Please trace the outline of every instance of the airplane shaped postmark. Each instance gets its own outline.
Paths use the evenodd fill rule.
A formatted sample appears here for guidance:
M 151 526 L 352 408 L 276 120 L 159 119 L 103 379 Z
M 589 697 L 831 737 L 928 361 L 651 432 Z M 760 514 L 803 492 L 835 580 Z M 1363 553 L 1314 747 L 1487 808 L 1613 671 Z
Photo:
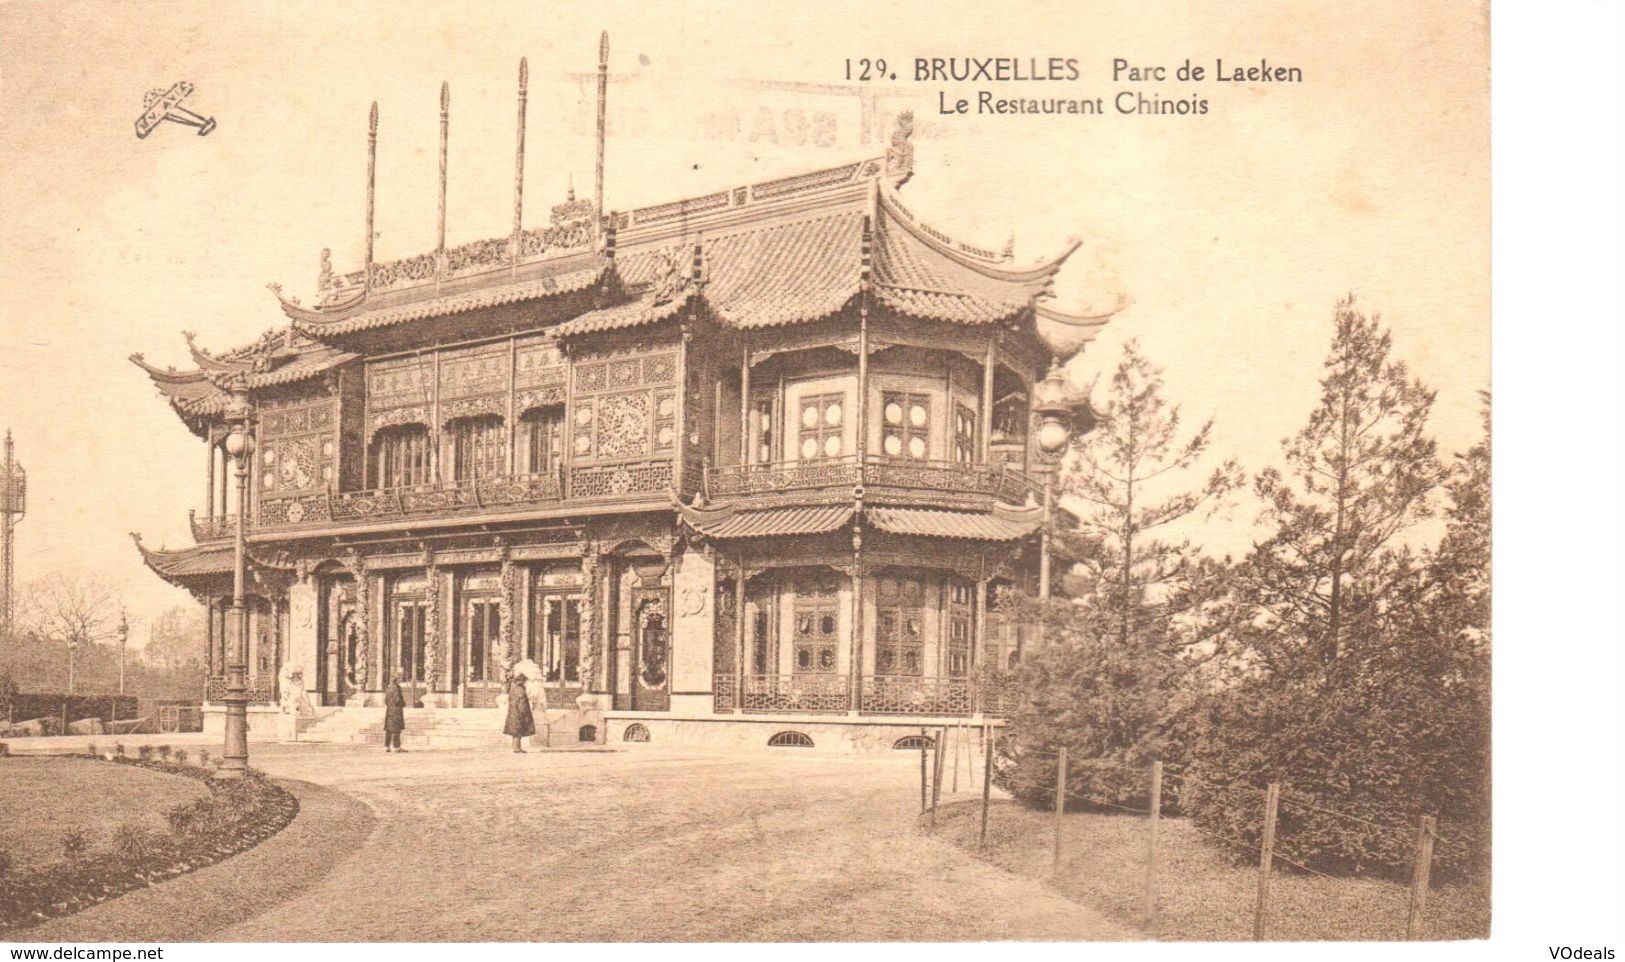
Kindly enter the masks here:
M 135 124 L 137 138 L 144 139 L 160 124 L 166 120 L 196 128 L 199 136 L 207 135 L 216 127 L 215 118 L 201 116 L 182 106 L 182 102 L 193 93 L 194 85 L 186 81 L 179 81 L 166 90 L 157 88 L 149 90 L 144 97 L 144 111 Z

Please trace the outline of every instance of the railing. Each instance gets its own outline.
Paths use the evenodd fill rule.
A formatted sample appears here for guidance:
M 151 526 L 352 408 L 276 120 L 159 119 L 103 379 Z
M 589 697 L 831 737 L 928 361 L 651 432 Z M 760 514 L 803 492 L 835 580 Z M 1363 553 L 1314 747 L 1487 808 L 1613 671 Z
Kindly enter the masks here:
M 268 498 L 261 501 L 256 527 L 269 528 L 377 520 L 394 520 L 539 503 L 558 502 L 562 495 L 562 485 L 558 473 L 542 474 L 443 482 L 406 487 L 353 492 L 323 492 L 286 498 Z
M 979 712 L 990 715 L 1008 715 L 1019 705 L 1019 691 L 1012 683 L 1003 680 L 894 676 L 872 676 L 862 679 L 858 711 L 862 713 L 931 716 L 971 715 Z M 714 675 L 714 710 L 718 712 L 845 712 L 851 707 L 847 675 L 806 673 L 783 675 Z
M 738 678 L 733 675 L 716 675 L 714 697 L 717 710 L 753 712 L 846 712 L 849 703 L 847 675 L 808 674 L 771 675 L 751 674 Z
M 863 679 L 860 701 L 860 712 L 884 714 L 937 715 L 968 715 L 974 712 L 976 703 L 974 687 L 969 679 L 896 676 L 872 676 Z
M 775 493 L 824 488 L 849 488 L 857 486 L 922 490 L 991 496 L 1010 503 L 1024 503 L 1030 494 L 1041 497 L 1042 489 L 1033 479 L 1002 464 L 998 465 L 906 459 L 870 455 L 861 462 L 855 455 L 841 457 L 713 467 L 706 470 L 706 492 L 709 497 Z
M 275 700 L 275 689 L 274 680 L 251 678 L 246 683 L 248 703 L 257 705 L 272 704 Z M 211 703 L 223 702 L 227 693 L 227 682 L 224 676 L 214 676 L 206 679 L 204 694 L 205 701 Z
M 189 511 L 189 520 L 194 542 L 201 544 L 207 542 L 229 539 L 235 535 L 236 527 L 236 515 L 226 515 L 209 517 L 198 519 L 194 511 Z

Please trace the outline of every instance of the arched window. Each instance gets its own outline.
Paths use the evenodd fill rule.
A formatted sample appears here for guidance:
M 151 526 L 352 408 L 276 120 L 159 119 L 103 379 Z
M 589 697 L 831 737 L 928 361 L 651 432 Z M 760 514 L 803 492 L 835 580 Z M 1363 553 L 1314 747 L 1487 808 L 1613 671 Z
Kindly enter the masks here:
M 646 743 L 650 741 L 651 737 L 649 729 L 641 723 L 634 723 L 627 726 L 623 734 L 623 741 L 633 743 Z
M 916 735 L 911 735 L 898 739 L 893 746 L 894 750 L 918 750 L 931 748 L 934 744 L 934 739 L 928 736 Z
M 495 414 L 455 419 L 448 424 L 452 446 L 453 476 L 458 482 L 502 476 L 506 473 L 506 431 L 501 417 Z
M 797 731 L 782 731 L 771 736 L 768 742 L 768 747 L 805 747 L 810 748 L 814 747 L 813 740 L 805 734 Z
M 373 440 L 371 472 L 373 487 L 383 489 L 407 487 L 431 481 L 430 438 L 427 428 L 419 423 L 389 427 L 378 431 Z

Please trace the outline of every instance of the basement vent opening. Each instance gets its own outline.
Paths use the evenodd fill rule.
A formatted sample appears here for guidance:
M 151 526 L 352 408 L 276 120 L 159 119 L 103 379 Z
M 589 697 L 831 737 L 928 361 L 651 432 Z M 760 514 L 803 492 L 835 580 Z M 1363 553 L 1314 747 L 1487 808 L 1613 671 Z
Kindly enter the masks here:
M 623 741 L 627 742 L 648 743 L 651 737 L 649 729 L 644 725 L 640 723 L 634 723 L 627 726 L 623 734 Z
M 774 734 L 768 741 L 768 747 L 802 747 L 811 748 L 815 746 L 813 740 L 805 734 L 797 731 L 785 731 Z

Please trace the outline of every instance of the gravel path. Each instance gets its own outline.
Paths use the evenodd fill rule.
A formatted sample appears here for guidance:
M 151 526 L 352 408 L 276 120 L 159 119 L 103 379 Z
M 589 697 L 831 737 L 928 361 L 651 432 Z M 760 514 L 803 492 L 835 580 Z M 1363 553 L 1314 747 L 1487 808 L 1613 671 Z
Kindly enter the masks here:
M 1062 940 L 1134 938 L 1136 934 L 1038 883 L 984 863 L 917 831 L 917 763 L 912 756 L 848 757 L 786 750 L 738 755 L 645 747 L 611 754 L 424 752 L 405 758 L 371 750 L 313 746 L 262 749 L 254 761 L 275 777 L 312 782 L 364 803 L 376 819 L 369 835 L 321 876 L 257 914 L 223 919 L 220 927 L 190 937 L 215 941 L 589 941 Z M 209 884 L 209 875 L 244 860 L 240 858 L 165 886 Z M 323 844 L 305 834 L 300 847 Z

